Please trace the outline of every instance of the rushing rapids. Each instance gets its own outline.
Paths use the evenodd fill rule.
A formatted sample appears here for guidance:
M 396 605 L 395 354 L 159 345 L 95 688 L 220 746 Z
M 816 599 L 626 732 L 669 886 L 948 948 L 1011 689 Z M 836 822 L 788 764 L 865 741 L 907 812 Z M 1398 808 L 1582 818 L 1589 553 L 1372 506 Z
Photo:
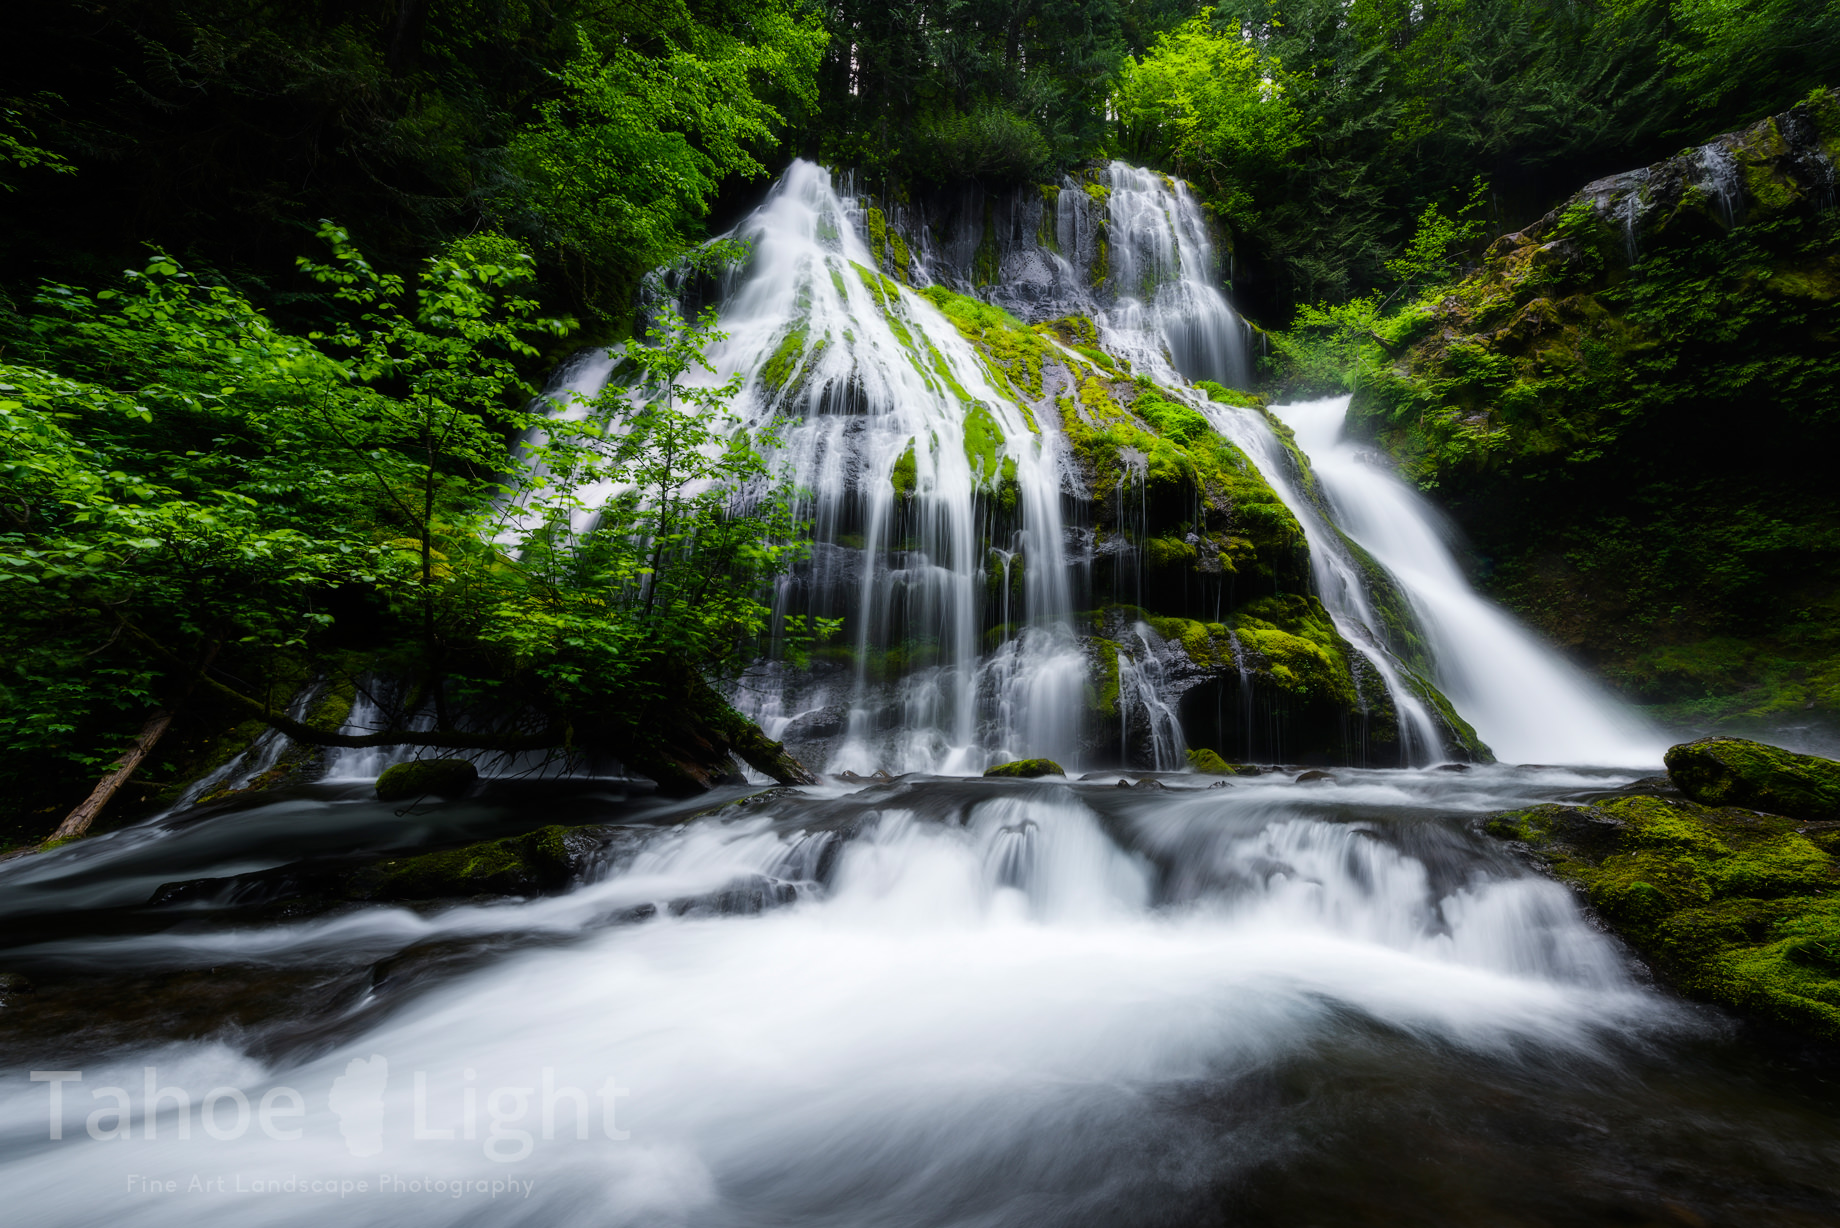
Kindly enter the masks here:
M 329 784 L 123 831 L 0 868 L 0 959 L 38 984 L 1 1008 L 0 1158 L 10 1203 L 34 1224 L 498 1224 L 853 1224 L 1390 1223 L 1403 1204 L 1424 1224 L 1465 1225 L 1491 1216 L 1660 1222 L 1676 1207 L 1712 1222 L 1790 1223 L 1832 1201 L 1840 1121 L 1794 1081 L 1722 1047 L 1718 1023 L 1648 989 L 1560 887 L 1526 871 L 1465 822 L 1478 809 L 1619 789 L 1627 774 L 1481 766 L 1464 773 L 1343 770 L 1315 785 L 1269 775 L 1208 790 L 1195 775 L 1165 777 L 1166 787 L 931 779 L 782 791 L 696 819 L 616 782 L 498 782 L 472 800 L 404 813 L 370 799 L 366 784 Z M 278 894 L 277 871 L 346 864 L 354 844 L 387 853 L 547 822 L 585 823 L 576 885 L 520 902 L 342 908 Z M 63 1071 L 59 1104 L 26 1070 Z

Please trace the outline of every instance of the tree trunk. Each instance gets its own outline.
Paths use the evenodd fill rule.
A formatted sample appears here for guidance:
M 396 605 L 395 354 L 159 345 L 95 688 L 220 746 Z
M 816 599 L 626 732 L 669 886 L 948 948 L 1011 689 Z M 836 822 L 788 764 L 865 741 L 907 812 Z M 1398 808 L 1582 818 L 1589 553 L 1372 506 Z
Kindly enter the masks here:
M 99 782 L 88 797 L 66 817 L 49 839 L 55 841 L 79 837 L 87 831 L 97 815 L 133 774 L 172 724 L 175 713 L 161 708 L 150 715 L 133 746 L 112 765 L 113 770 Z

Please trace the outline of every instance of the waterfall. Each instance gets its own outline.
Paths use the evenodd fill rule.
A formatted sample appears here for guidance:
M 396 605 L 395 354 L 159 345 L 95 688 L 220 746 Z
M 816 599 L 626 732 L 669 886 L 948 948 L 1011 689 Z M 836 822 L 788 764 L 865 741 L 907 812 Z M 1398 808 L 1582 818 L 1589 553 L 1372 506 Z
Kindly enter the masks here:
M 1100 315 L 1115 350 L 1131 361 L 1133 370 L 1167 364 L 1185 380 L 1211 380 L 1235 387 L 1250 386 L 1251 372 L 1247 353 L 1248 329 L 1220 291 L 1218 262 L 1201 207 L 1185 184 L 1145 169 L 1114 161 L 1109 167 L 1108 228 L 1110 248 L 1110 278 L 1118 298 L 1114 306 Z
M 1443 551 L 1431 580 L 1417 545 L 1401 553 L 1373 516 L 1424 520 L 1413 502 L 1369 516 L 1332 444 L 1308 443 L 1338 475 L 1323 485 L 1262 411 L 1205 398 L 1191 381 L 1248 384 L 1248 331 L 1221 291 L 1219 242 L 1187 185 L 1123 162 L 999 197 L 964 188 L 958 195 L 882 207 L 814 163 L 797 161 L 733 233 L 749 251 L 713 297 L 726 338 L 711 347 L 709 382 L 743 379 L 734 408 L 743 430 L 778 435 L 771 461 L 810 528 L 810 557 L 776 584 L 773 620 L 839 619 L 844 632 L 797 670 L 786 665 L 780 631 L 730 691 L 734 705 L 823 771 L 973 774 L 1004 759 L 1047 756 L 1070 768 L 1114 759 L 1170 771 L 1186 765 L 1178 698 L 1207 677 L 1228 678 L 1249 714 L 1256 679 L 1240 640 L 1216 626 L 1233 659 L 1195 668 L 1127 613 L 1120 647 L 1093 630 L 1088 612 L 1147 600 L 1145 552 L 1152 536 L 1143 453 L 1122 443 L 1105 490 L 1090 490 L 1073 442 L 1072 397 L 1098 376 L 1130 404 L 1134 386 L 1186 403 L 1243 453 L 1303 529 L 1313 591 L 1348 650 L 1357 705 L 1343 736 L 1353 762 L 1365 762 L 1368 719 L 1381 718 L 1383 762 L 1426 765 L 1462 752 L 1438 684 L 1499 754 L 1551 761 L 1650 762 L 1657 751 L 1639 732 L 1613 738 L 1611 708 L 1501 614 L 1470 592 Z M 1049 326 L 1038 387 L 1024 388 L 966 337 L 935 284 Z M 548 394 L 565 415 L 604 385 L 616 364 L 604 353 L 561 369 Z M 1217 620 L 1256 593 L 1227 597 L 1224 569 L 1159 614 Z M 1261 700 L 1265 753 L 1278 754 L 1284 718 Z M 1098 347 L 1049 334 L 1073 319 Z M 1513 671 L 1501 675 L 1489 655 L 1509 645 Z M 1410 625 L 1415 617 L 1438 643 L 1430 656 Z M 1095 508 L 1117 511 L 1099 527 Z
M 798 161 L 736 235 L 752 244 L 749 265 L 731 275 L 721 301 L 722 326 L 730 336 L 709 354 L 722 379 L 739 370 L 748 378 L 737 409 L 747 430 L 785 421 L 775 462 L 801 496 L 797 514 L 813 524 L 812 564 L 778 586 L 775 615 L 843 617 L 847 626 L 847 677 L 821 686 L 809 696 L 789 695 L 783 671 L 766 670 L 738 693 L 737 704 L 783 724 L 827 705 L 841 706 L 842 739 L 827 766 L 834 770 L 976 772 L 1002 753 L 1078 757 L 1068 713 L 1077 710 L 1086 670 L 1072 639 L 1070 586 L 1061 559 L 1060 463 L 1054 422 L 1029 415 L 994 383 L 974 349 L 932 304 L 880 272 L 859 230 L 861 205 L 839 193 L 822 167 Z M 994 651 L 985 651 L 993 586 L 1003 613 Z
M 1341 397 L 1277 407 L 1275 411 L 1293 430 L 1343 530 L 1396 577 L 1426 632 L 1439 686 L 1501 759 L 1523 762 L 1630 765 L 1658 762 L 1667 742 L 1468 584 L 1426 504 L 1383 465 L 1376 463 L 1342 435 L 1349 398 Z

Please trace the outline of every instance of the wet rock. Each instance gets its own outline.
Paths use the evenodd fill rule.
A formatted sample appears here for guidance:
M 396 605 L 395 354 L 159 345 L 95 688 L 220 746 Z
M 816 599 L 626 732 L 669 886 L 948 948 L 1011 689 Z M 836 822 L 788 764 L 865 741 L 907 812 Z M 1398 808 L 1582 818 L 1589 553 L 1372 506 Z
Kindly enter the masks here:
M 1445 772 L 1449 772 L 1458 773 L 1470 771 L 1470 765 L 1466 763 L 1451 762 L 1438 765 L 1434 770 Z
M 478 780 L 478 770 L 471 761 L 457 759 L 419 760 L 392 766 L 381 774 L 376 783 L 377 797 L 384 801 L 412 800 L 430 795 L 451 798 L 463 795 Z
M 36 987 L 26 976 L 15 973 L 0 973 L 0 1005 L 10 997 L 34 992 Z
M 1710 737 L 1672 747 L 1664 755 L 1669 777 L 1684 796 L 1706 805 L 1747 807 L 1809 821 L 1840 820 L 1840 762 L 1787 751 L 1767 744 L 1731 737 Z
M 355 897 L 400 900 L 466 898 L 481 895 L 536 895 L 568 886 L 580 850 L 572 846 L 569 829 L 552 825 L 524 835 L 403 859 L 385 860 L 355 873 L 347 880 Z
M 1294 783 L 1302 783 L 1325 780 L 1335 780 L 1333 774 L 1327 771 L 1318 769 L 1311 769 L 1303 772 L 1296 776 Z
M 1137 781 L 1133 788 L 1162 791 L 1167 791 L 1168 786 L 1158 779 L 1146 777 Z
M 1484 823 L 1484 830 L 1499 838 L 1517 840 L 1545 851 L 1560 850 L 1599 859 L 1615 851 L 1620 841 L 1624 826 L 1622 821 L 1594 806 L 1549 804 L 1490 816 Z
M 1716 808 L 1670 798 L 1631 795 L 1589 805 L 1546 805 L 1489 816 L 1482 825 L 1490 835 L 1523 842 L 1545 859 L 1547 872 L 1580 890 L 1600 917 L 1680 990 L 1694 997 L 1732 1007 L 1746 1014 L 1840 1041 L 1840 915 L 1833 902 L 1840 885 L 1840 863 L 1808 829 L 1787 818 L 1734 807 Z
M 1035 778 L 1052 775 L 1065 776 L 1065 770 L 1057 763 L 1048 759 L 1026 759 L 997 765 L 987 768 L 983 774 L 986 777 L 1011 778 Z

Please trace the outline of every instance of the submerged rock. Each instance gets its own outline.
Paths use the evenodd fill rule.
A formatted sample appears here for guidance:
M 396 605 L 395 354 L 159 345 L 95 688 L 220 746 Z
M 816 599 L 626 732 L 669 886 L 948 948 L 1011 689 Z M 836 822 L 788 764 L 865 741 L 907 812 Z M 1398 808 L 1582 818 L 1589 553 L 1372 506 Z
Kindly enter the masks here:
M 983 774 L 986 777 L 1021 778 L 1034 778 L 1052 775 L 1065 776 L 1065 771 L 1058 763 L 1047 759 L 1025 759 L 997 765 L 987 768 Z
M 1669 748 L 1665 756 L 1669 777 L 1677 789 L 1691 800 L 1712 806 L 1742 806 L 1809 821 L 1840 820 L 1840 762 L 1796 753 L 1758 742 L 1732 737 L 1708 737 Z
M 471 761 L 457 759 L 414 760 L 391 766 L 378 777 L 376 788 L 378 799 L 385 801 L 411 800 L 425 796 L 457 797 L 465 793 L 478 780 L 478 770 Z
M 564 826 L 549 826 L 522 836 L 485 842 L 404 859 L 385 860 L 351 875 L 351 897 L 406 900 L 429 900 L 491 895 L 533 895 L 566 887 L 571 879 L 574 862 Z
M 1840 830 L 1814 830 L 1787 817 L 1640 795 L 1589 805 L 1546 805 L 1492 815 L 1483 824 L 1489 835 L 1521 842 L 1542 857 L 1550 874 L 1580 889 L 1597 913 L 1679 989 L 1693 996 L 1830 1039 L 1840 1040 L 1840 866 L 1834 855 Z

